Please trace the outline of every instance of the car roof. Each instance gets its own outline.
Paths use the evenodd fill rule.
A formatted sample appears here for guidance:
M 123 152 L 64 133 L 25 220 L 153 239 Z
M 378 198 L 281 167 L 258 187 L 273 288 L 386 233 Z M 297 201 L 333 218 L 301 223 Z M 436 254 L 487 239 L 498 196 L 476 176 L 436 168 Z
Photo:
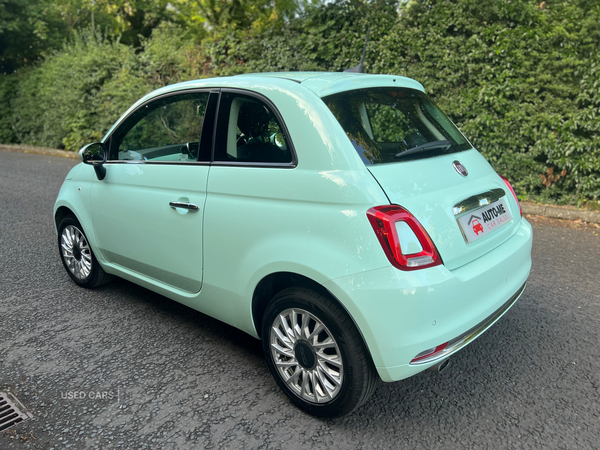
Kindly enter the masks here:
M 272 77 L 290 80 L 300 84 L 316 93 L 319 97 L 323 97 L 334 94 L 346 91 L 374 87 L 388 87 L 395 86 L 416 89 L 424 92 L 424 88 L 420 83 L 413 79 L 401 76 L 393 75 L 370 74 L 346 72 L 272 72 L 268 73 L 254 73 L 238 75 L 235 77 L 240 77 L 267 78 Z
M 340 72 L 271 72 L 269 73 L 254 73 L 225 77 L 199 79 L 179 83 L 163 87 L 146 95 L 142 100 L 147 100 L 162 94 L 185 89 L 204 88 L 236 88 L 243 84 L 247 86 L 270 88 L 275 78 L 284 83 L 278 83 L 279 88 L 284 88 L 291 92 L 296 92 L 298 84 L 308 89 L 321 97 L 352 90 L 376 87 L 391 87 L 396 86 L 424 91 L 423 85 L 415 80 L 403 76 Z M 243 79 L 244 83 L 240 83 Z
M 119 125 L 126 116 L 140 105 L 161 95 L 192 89 L 229 88 L 239 88 L 269 91 L 273 92 L 276 84 L 276 90 L 293 95 L 297 95 L 299 85 L 321 97 L 352 90 L 379 87 L 401 87 L 415 89 L 424 92 L 423 86 L 415 80 L 403 76 L 340 72 L 271 72 L 269 73 L 255 73 L 224 77 L 198 79 L 165 86 L 147 94 L 130 107 L 112 127 L 105 136 L 109 136 L 113 129 Z

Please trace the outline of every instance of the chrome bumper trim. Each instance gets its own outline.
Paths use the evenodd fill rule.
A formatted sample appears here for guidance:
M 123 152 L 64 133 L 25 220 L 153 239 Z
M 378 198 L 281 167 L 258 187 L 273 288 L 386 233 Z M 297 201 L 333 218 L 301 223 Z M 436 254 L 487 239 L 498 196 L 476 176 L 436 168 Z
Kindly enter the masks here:
M 471 211 L 473 211 L 483 206 L 493 203 L 506 195 L 505 191 L 499 187 L 470 197 L 454 205 L 453 210 L 453 214 L 456 216 Z
M 447 347 L 441 352 L 429 358 L 425 358 L 416 362 L 412 362 L 408 365 L 419 365 L 426 364 L 444 359 L 453 353 L 461 349 L 475 339 L 493 325 L 507 310 L 511 308 L 521 295 L 526 287 L 526 282 L 509 300 L 491 315 L 475 326 L 466 332 L 448 342 Z

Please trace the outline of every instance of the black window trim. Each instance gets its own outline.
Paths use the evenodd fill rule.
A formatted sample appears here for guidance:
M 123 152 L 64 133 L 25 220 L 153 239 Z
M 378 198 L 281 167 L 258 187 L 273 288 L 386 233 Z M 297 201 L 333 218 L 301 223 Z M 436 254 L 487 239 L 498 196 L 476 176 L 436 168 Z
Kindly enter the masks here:
M 174 91 L 159 95 L 148 100 L 139 105 L 136 109 L 133 110 L 122 119 L 119 124 L 102 142 L 108 145 L 110 156 L 110 147 L 113 136 L 124 123 L 134 114 L 142 108 L 149 104 L 159 100 L 173 96 L 198 93 L 208 93 L 209 97 L 207 101 L 207 108 L 210 101 L 210 95 L 220 94 L 216 88 L 195 88 L 193 89 L 186 89 Z M 164 161 L 142 160 L 121 160 L 107 159 L 106 164 L 142 164 L 165 165 L 182 165 L 186 166 L 199 165 L 210 165 L 212 160 L 212 155 L 214 144 L 214 138 L 211 148 L 211 161 Z M 199 137 L 199 142 L 201 141 L 204 130 L 204 124 Z
M 288 129 L 283 117 L 272 101 L 262 94 L 247 89 L 237 88 L 204 87 L 202 88 L 184 89 L 170 92 L 151 98 L 141 104 L 124 117 L 116 128 L 102 141 L 110 147 L 110 144 L 114 134 L 129 118 L 141 108 L 152 102 L 171 96 L 206 92 L 210 93 L 207 107 L 210 102 L 210 96 L 217 95 L 218 97 L 214 118 L 212 134 L 211 156 L 210 161 L 183 161 L 121 160 L 107 160 L 105 164 L 145 164 L 168 165 L 183 165 L 187 166 L 196 165 L 207 165 L 237 167 L 279 168 L 292 169 L 296 168 L 298 164 L 298 157 Z M 221 104 L 221 92 L 234 93 L 253 97 L 265 103 L 271 110 L 277 119 L 284 133 L 292 156 L 292 161 L 287 163 L 244 162 L 236 161 L 215 161 L 215 147 L 217 132 L 217 127 Z M 202 135 L 205 133 L 204 124 L 199 139 L 202 140 Z
M 230 93 L 244 95 L 255 98 L 266 104 L 273 113 L 278 121 L 282 129 L 292 157 L 292 161 L 288 163 L 282 163 L 278 162 L 274 163 L 258 162 L 228 161 L 215 161 L 214 156 L 218 121 L 220 112 L 221 98 L 219 98 L 219 107 L 217 108 L 213 141 L 213 146 L 211 158 L 211 165 L 217 166 L 240 167 L 280 168 L 293 169 L 297 167 L 298 163 L 297 154 L 288 129 L 281 114 L 272 101 L 265 96 L 257 92 L 240 88 L 222 88 L 220 93 Z

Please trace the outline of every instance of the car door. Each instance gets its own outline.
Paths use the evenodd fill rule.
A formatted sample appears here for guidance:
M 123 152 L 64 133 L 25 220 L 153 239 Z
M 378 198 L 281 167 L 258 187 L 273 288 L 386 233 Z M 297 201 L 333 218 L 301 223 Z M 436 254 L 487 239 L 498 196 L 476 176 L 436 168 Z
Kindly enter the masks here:
M 98 251 L 106 262 L 133 275 L 189 293 L 197 293 L 201 290 L 203 274 L 203 218 L 212 142 L 213 116 L 218 94 L 203 91 L 187 92 L 160 96 L 142 105 L 133 112 L 118 126 L 107 140 L 109 151 L 104 180 L 94 182 L 90 196 L 91 214 Z

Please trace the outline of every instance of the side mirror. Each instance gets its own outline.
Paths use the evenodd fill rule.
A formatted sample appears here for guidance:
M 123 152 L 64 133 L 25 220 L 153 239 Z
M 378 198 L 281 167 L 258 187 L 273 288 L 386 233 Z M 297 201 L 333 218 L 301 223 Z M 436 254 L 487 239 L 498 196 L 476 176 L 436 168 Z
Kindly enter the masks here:
M 106 169 L 103 165 L 107 158 L 107 153 L 105 145 L 102 143 L 92 143 L 85 146 L 79 151 L 79 155 L 84 164 L 88 164 L 94 166 L 95 171 L 97 176 L 99 180 L 103 180 L 106 175 Z

